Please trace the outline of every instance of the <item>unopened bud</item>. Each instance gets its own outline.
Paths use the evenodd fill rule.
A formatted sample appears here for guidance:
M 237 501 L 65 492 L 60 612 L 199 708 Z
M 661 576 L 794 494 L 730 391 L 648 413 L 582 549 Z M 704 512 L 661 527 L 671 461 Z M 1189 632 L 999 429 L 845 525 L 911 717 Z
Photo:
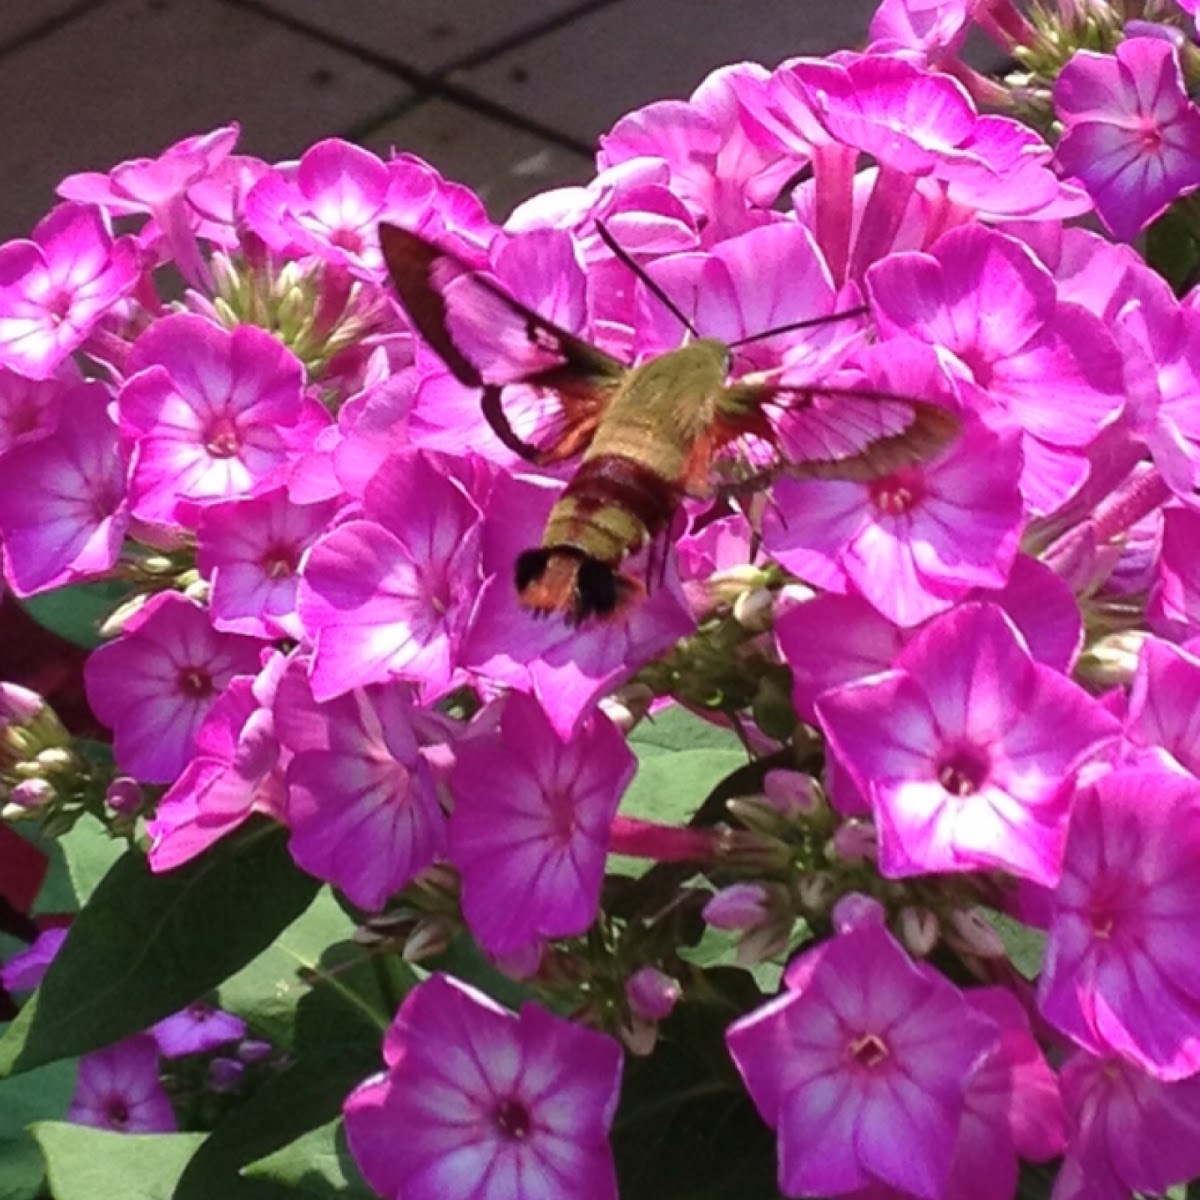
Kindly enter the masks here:
M 830 842 L 829 851 L 831 857 L 835 857 L 848 864 L 875 861 L 877 849 L 876 832 L 873 825 L 868 822 L 852 819 L 847 821 L 836 830 Z
M 11 787 L 7 799 L 20 810 L 31 811 L 41 808 L 55 797 L 55 789 L 51 783 L 41 778 L 32 778 L 23 780 Z
M 754 633 L 766 632 L 772 627 L 774 607 L 774 595 L 768 588 L 757 587 L 738 595 L 734 602 L 732 611 L 735 621 L 745 629 Z
M 815 871 L 804 877 L 799 882 L 797 890 L 799 902 L 803 911 L 810 915 L 822 915 L 828 911 L 836 898 L 836 884 L 829 872 Z
M 417 963 L 443 953 L 448 946 L 453 935 L 453 929 L 449 921 L 441 917 L 434 916 L 422 919 L 416 925 L 406 941 L 403 950 L 403 958 L 410 963 Z
M 961 949 L 979 958 L 996 959 L 1005 957 L 1006 951 L 1003 942 L 995 928 L 980 910 L 955 910 L 950 917 L 950 928 L 946 931 L 948 940 Z
M 886 912 L 883 906 L 877 899 L 860 892 L 850 892 L 841 896 L 834 906 L 832 913 L 832 922 L 836 932 L 842 934 L 848 933 L 857 929 L 875 926 L 882 926 L 886 924 Z
M 0 726 L 12 724 L 24 725 L 37 716 L 45 705 L 43 698 L 37 693 L 13 683 L 0 681 Z
M 936 914 L 927 909 L 908 906 L 899 912 L 898 922 L 900 938 L 911 953 L 916 957 L 921 958 L 927 956 L 937 943 L 940 933 L 940 924 Z
M 1076 668 L 1076 674 L 1094 688 L 1103 689 L 1126 686 L 1133 679 L 1142 646 L 1150 635 L 1142 631 L 1128 630 L 1106 635 L 1087 648 L 1080 658 Z
M 716 571 L 705 583 L 708 591 L 717 603 L 735 603 L 741 595 L 751 590 L 762 587 L 768 576 L 761 566 L 745 563 Z
M 121 604 L 100 624 L 98 632 L 102 638 L 108 639 L 114 638 L 122 633 L 126 623 L 142 609 L 150 598 L 149 593 L 139 593 L 130 597 Z
M 207 580 L 197 578 L 189 582 L 183 589 L 183 593 L 186 597 L 203 605 L 207 605 L 211 588 Z
M 274 1048 L 271 1043 L 261 1039 L 247 1039 L 238 1044 L 237 1055 L 242 1061 L 251 1064 L 257 1064 L 270 1058 L 274 1053 Z
M 705 905 L 702 911 L 704 921 L 715 928 L 725 930 L 744 930 L 758 925 L 766 918 L 768 894 L 764 885 L 743 883 L 729 886 L 716 893 Z
M 640 968 L 625 982 L 625 994 L 631 1010 L 635 1016 L 646 1021 L 660 1021 L 666 1019 L 672 1012 L 681 995 L 680 985 L 675 979 L 654 967 L 647 965 Z
M 77 765 L 74 755 L 68 750 L 62 747 L 51 747 L 38 752 L 36 760 L 45 775 L 61 774 L 74 769 Z
M 218 1093 L 227 1093 L 237 1090 L 243 1079 L 245 1072 L 245 1064 L 233 1058 L 220 1057 L 212 1060 L 208 1069 L 208 1086 L 211 1091 Z
M 800 772 L 782 769 L 769 771 L 764 780 L 763 791 L 765 797 L 776 811 L 788 819 L 812 818 L 824 808 L 824 796 L 819 784 L 810 776 Z
M 108 785 L 105 796 L 106 803 L 113 812 L 125 816 L 132 816 L 140 811 L 144 803 L 144 792 L 137 780 L 127 776 L 119 776 Z

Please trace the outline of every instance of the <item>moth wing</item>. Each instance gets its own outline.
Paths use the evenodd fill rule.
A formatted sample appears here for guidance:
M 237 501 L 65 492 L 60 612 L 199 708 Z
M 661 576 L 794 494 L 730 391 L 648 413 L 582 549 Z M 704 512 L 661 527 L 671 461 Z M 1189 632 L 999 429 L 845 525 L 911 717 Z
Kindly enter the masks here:
M 928 400 L 865 387 L 825 385 L 804 386 L 742 383 L 729 388 L 729 407 L 740 416 L 744 428 L 726 442 L 736 442 L 739 463 L 732 471 L 744 481 L 756 474 L 766 477 L 787 476 L 861 482 L 925 462 L 947 447 L 957 436 L 962 425 L 955 411 Z M 732 428 L 739 418 L 731 416 L 729 422 Z
M 525 306 L 480 270 L 453 253 L 408 230 L 381 223 L 378 234 L 388 274 L 415 328 L 462 384 L 483 389 L 482 410 L 501 441 L 517 454 L 534 462 L 555 462 L 579 452 L 589 441 L 628 366 Z

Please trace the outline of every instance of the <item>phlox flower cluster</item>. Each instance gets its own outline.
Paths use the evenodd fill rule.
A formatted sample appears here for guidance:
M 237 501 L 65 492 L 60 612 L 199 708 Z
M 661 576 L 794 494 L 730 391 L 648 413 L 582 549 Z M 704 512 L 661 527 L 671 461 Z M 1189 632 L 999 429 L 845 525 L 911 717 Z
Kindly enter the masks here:
M 1055 1163 L 1055 1199 L 1160 1192 L 1200 1172 L 1200 301 L 1179 263 L 1196 261 L 1200 139 L 1190 12 L 1067 3 L 1020 12 L 1006 0 L 882 0 L 866 51 L 717 70 L 686 100 L 658 101 L 624 117 L 601 139 L 593 182 L 536 195 L 498 226 L 471 192 L 403 151 L 385 160 L 336 139 L 276 165 L 238 154 L 232 125 L 102 173 L 71 176 L 31 237 L 0 246 L 0 546 L 5 584 L 18 599 L 97 580 L 123 588 L 84 671 L 92 711 L 111 732 L 113 772 L 102 779 L 35 695 L 0 696 L 0 772 L 10 817 L 95 815 L 139 842 L 158 874 L 194 861 L 254 817 L 284 827 L 295 868 L 331 885 L 374 937 L 372 954 L 402 953 L 415 973 L 383 1042 L 384 1068 L 345 1100 L 345 1134 L 363 1176 L 388 1200 L 616 1197 L 623 1058 L 687 1036 L 682 1009 L 720 1007 L 730 1077 L 776 1137 L 778 1186 L 786 1196 L 1012 1200 L 1025 1162 Z M 624 543 L 635 596 L 602 620 L 533 613 L 514 585 L 514 564 L 538 547 L 589 438 L 570 415 L 584 389 L 554 327 L 634 371 L 701 336 L 730 346 L 725 392 L 695 399 L 705 414 L 685 478 L 660 478 L 692 412 L 629 439 L 627 455 L 665 533 Z M 175 1128 L 159 1058 L 210 1051 L 244 1032 L 196 1006 L 85 1060 L 70 1119 L 132 1132 Z M 685 709 L 743 748 L 755 769 L 682 814 L 665 793 L 623 808 L 658 719 Z M 409 230 L 445 252 L 429 269 L 430 312 L 408 312 L 389 279 L 379 227 Z M 446 969 L 446 948 L 467 938 L 526 996 L 517 1013 Z M 957 57 L 974 23 L 1018 64 L 1006 79 L 983 79 Z M 645 496 L 611 483 L 589 518 L 619 530 Z M 7 964 L 6 987 L 32 986 L 55 946 Z M 723 436 L 719 402 L 750 398 L 753 414 Z M 1128 244 L 1162 215 L 1152 240 L 1172 252 L 1147 261 Z

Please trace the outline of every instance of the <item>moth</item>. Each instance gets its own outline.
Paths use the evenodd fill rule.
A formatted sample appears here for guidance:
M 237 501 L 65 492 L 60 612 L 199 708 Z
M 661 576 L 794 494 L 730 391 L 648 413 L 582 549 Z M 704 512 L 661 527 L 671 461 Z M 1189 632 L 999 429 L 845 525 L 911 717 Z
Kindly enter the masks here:
M 621 568 L 630 556 L 665 537 L 685 497 L 708 498 L 721 489 L 752 489 L 785 472 L 812 477 L 863 480 L 890 473 L 933 455 L 955 437 L 959 424 L 951 411 L 936 404 L 865 389 L 786 385 L 766 379 L 730 379 L 731 364 L 738 345 L 864 311 L 850 310 L 783 326 L 731 343 L 699 335 L 673 301 L 597 221 L 597 232 L 608 247 L 683 324 L 691 338 L 681 347 L 631 366 L 526 307 L 486 274 L 416 233 L 383 223 L 379 227 L 380 246 L 390 278 L 412 324 L 460 383 L 481 390 L 482 411 L 498 438 L 520 457 L 544 467 L 581 454 L 581 462 L 550 512 L 540 545 L 520 553 L 513 572 L 521 603 L 536 614 L 559 614 L 572 623 L 613 618 L 645 592 L 646 584 Z M 767 410 L 811 407 L 818 396 L 907 403 L 913 416 L 905 429 L 876 439 L 856 453 L 796 463 L 779 462 L 725 485 L 713 477 L 718 458 L 741 439 L 775 451 L 778 441 Z M 473 308 L 500 332 L 500 339 L 530 346 L 544 363 L 505 383 L 489 381 L 490 364 L 473 360 L 470 347 L 452 333 L 446 288 L 460 279 L 471 289 Z M 562 409 L 552 437 L 537 445 L 518 437 L 506 413 L 502 393 L 515 382 L 553 395 Z

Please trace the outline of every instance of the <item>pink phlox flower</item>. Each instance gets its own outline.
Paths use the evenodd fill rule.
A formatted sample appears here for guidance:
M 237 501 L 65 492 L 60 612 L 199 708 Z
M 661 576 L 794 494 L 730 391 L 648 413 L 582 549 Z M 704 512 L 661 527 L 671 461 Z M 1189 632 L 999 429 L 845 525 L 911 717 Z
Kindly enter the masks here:
M 198 729 L 218 697 L 235 675 L 256 672 L 261 641 L 213 630 L 206 609 L 176 592 L 163 592 L 151 598 L 136 615 L 127 621 L 121 636 L 95 650 L 84 665 L 88 700 L 97 717 L 114 731 L 114 757 L 120 769 L 145 783 L 171 783 L 194 754 Z
M 779 1187 L 788 1195 L 838 1196 L 878 1182 L 930 1200 L 944 1196 L 963 1112 L 965 1081 L 984 1055 L 994 1051 L 999 1033 L 994 1022 L 974 1012 L 955 987 L 931 968 L 913 963 L 883 926 L 867 923 L 811 949 L 789 971 L 784 995 L 731 1024 L 725 1040 L 761 1116 L 779 1135 Z
M 1200 659 L 1181 648 L 1151 637 L 1143 643 L 1130 690 L 1125 732 L 1127 738 L 1136 747 L 1163 749 L 1194 776 L 1200 777 Z
M 245 1035 L 247 1026 L 243 1019 L 198 1000 L 179 1012 L 161 1020 L 149 1029 L 162 1057 L 173 1058 L 193 1054 L 204 1053 L 240 1039 Z
M 197 567 L 212 584 L 209 602 L 215 629 L 267 638 L 285 636 L 300 640 L 304 632 L 295 608 L 300 565 L 307 548 L 327 529 L 338 505 L 333 501 L 303 506 L 291 503 L 286 489 L 280 488 L 257 496 L 210 504 L 202 511 L 197 538 Z
M 1188 95 L 1175 46 L 1160 38 L 1132 37 L 1120 42 L 1111 56 L 1080 50 L 1062 70 L 1054 87 L 1055 111 L 1066 127 L 1056 151 L 1063 170 L 1081 180 L 1091 193 L 1100 217 L 1115 237 L 1129 241 L 1177 198 L 1200 187 L 1200 112 Z
M 120 1133 L 167 1133 L 176 1130 L 177 1122 L 169 1099 L 159 1080 L 158 1051 L 153 1038 L 147 1034 L 138 1034 L 81 1058 L 75 1092 L 66 1115 L 68 1121 Z
M 1164 636 L 1179 641 L 1200 633 L 1200 556 L 1195 551 L 1200 542 L 1200 513 L 1187 508 L 1168 508 L 1163 515 L 1161 554 L 1156 564 L 1156 577 L 1147 608 L 1148 627 Z
M 617 1200 L 617 1183 L 608 1136 L 618 1099 L 623 1058 L 616 1040 L 556 1017 L 534 1003 L 525 1004 L 518 1015 L 504 1010 L 480 992 L 450 977 L 436 974 L 409 992 L 384 1042 L 388 1073 L 365 1082 L 350 1095 L 344 1109 L 347 1138 L 357 1163 L 371 1187 L 389 1200 L 558 1200 Z
M 0 457 L 15 447 L 47 437 L 59 427 L 63 395 L 78 381 L 78 375 L 68 361 L 58 375 L 46 380 L 33 380 L 0 367 Z
M 228 331 L 197 315 L 180 314 L 163 317 L 143 333 L 129 354 L 129 376 L 117 397 L 121 432 L 135 447 L 130 483 L 130 505 L 137 518 L 194 529 L 199 506 L 207 501 L 231 499 L 263 492 L 284 479 L 292 457 L 310 446 L 318 430 L 329 422 L 323 409 L 304 395 L 304 369 L 295 355 L 266 331 L 247 325 Z
M 1053 916 L 1039 988 L 1039 1004 L 1044 1016 L 1094 1054 L 1116 1053 L 1162 1080 L 1179 1080 L 1200 1070 L 1200 951 L 1196 944 L 1195 915 L 1200 889 L 1200 782 L 1179 770 L 1120 768 L 1084 787 L 1074 802 L 1062 876 L 1053 900 Z
M 1148 1074 L 1123 1059 L 1076 1052 L 1062 1068 L 1062 1091 L 1072 1125 L 1066 1157 L 1053 1193 L 1053 1200 L 1127 1200 L 1131 1193 L 1161 1195 L 1200 1174 L 1200 1075 L 1168 1083 Z
M 931 872 L 997 868 L 1052 886 L 1060 873 L 1075 771 L 1114 740 L 1119 724 L 1079 687 L 1056 671 L 1035 662 L 1009 619 L 996 606 L 970 602 L 930 623 L 900 652 L 894 669 L 829 691 L 816 698 L 816 710 L 832 750 L 873 805 L 878 826 L 880 870 L 889 877 Z
M 412 156 L 399 156 L 386 163 L 365 149 L 333 137 L 308 148 L 297 163 L 275 169 L 259 179 L 246 198 L 245 217 L 248 226 L 272 248 L 286 254 L 312 254 L 365 280 L 379 281 L 384 271 L 376 230 L 381 221 L 424 232 L 435 222 L 443 181 L 431 167 Z M 485 225 L 481 204 L 467 219 L 466 229 L 475 233 Z
M 290 712 L 284 723 L 285 738 L 300 719 L 308 726 L 287 768 L 287 820 L 291 831 L 290 850 L 297 863 L 308 872 L 337 886 L 355 905 L 374 912 L 444 852 L 446 821 L 439 802 L 433 770 L 421 752 L 418 719 L 409 686 L 401 683 L 375 684 L 319 705 L 297 677 L 280 696 L 292 710 L 300 704 L 307 714 Z M 325 727 L 319 732 L 311 726 L 314 721 Z
M 1066 1144 L 1066 1115 L 1058 1081 L 1030 1029 L 1028 1016 L 1015 997 L 1001 987 L 969 989 L 964 995 L 971 1009 L 994 1022 L 1000 1032 L 997 1047 L 978 1060 L 965 1084 L 963 1116 L 944 1200 L 1011 1200 L 1017 1193 L 1018 1157 L 1041 1162 L 1060 1156 Z
M 66 177 L 56 190 L 66 199 L 98 205 L 111 217 L 147 214 L 153 218 L 152 228 L 140 230 L 139 239 L 144 248 L 158 242 L 186 280 L 194 286 L 210 290 L 211 276 L 196 241 L 199 215 L 189 202 L 191 191 L 225 165 L 239 134 L 239 126 L 233 124 L 177 142 L 155 159 L 139 159 L 122 162 L 106 173 L 89 172 Z
M 0 967 L 0 986 L 9 992 L 30 991 L 38 987 L 50 965 L 64 942 L 69 931 L 66 926 L 45 928 L 29 948 L 13 955 Z
M 763 518 L 764 549 L 776 560 L 808 582 L 837 592 L 857 591 L 884 616 L 902 626 L 912 626 L 953 606 L 975 588 L 1002 588 L 1014 560 L 1024 521 L 1019 490 L 1020 449 L 1015 431 L 996 432 L 977 420 L 968 420 L 957 440 L 934 459 L 862 483 L 824 480 L 783 480 L 773 488 L 774 505 Z
M 67 176 L 55 189 L 63 199 L 102 207 L 113 217 L 154 213 L 157 208 L 212 173 L 230 155 L 239 135 L 239 125 L 232 123 L 204 134 L 188 137 L 170 146 L 156 158 L 140 158 L 121 162 L 106 172 L 85 172 Z
M 594 621 L 578 628 L 559 618 L 540 620 L 520 605 L 513 579 L 513 568 L 521 551 L 539 544 L 556 491 L 551 480 L 501 475 L 490 493 L 483 533 L 482 563 L 485 579 L 462 655 L 462 664 L 483 677 L 535 695 L 559 736 L 566 739 L 602 698 L 695 628 L 695 621 L 683 595 L 670 558 L 663 567 L 663 579 L 649 579 L 650 595 L 611 621 Z M 637 574 L 637 560 L 623 568 Z
M 58 206 L 37 225 L 30 240 L 11 241 L 0 247 L 0 364 L 32 379 L 50 379 L 72 352 L 80 348 L 105 314 L 133 291 L 141 274 L 137 251 L 130 237 L 113 238 L 98 208 L 68 202 Z
M 897 254 L 871 268 L 866 281 L 882 335 L 904 334 L 930 343 L 958 375 L 966 397 L 990 420 L 1007 418 L 1022 428 L 1025 463 L 1021 487 L 1033 512 L 1053 512 L 1083 481 L 1087 473 L 1086 448 L 1120 415 L 1123 392 L 1122 360 L 1104 323 L 1079 307 L 1057 301 L 1052 277 L 1021 242 L 981 226 L 964 226 L 945 234 L 928 253 Z
M 387 460 L 368 484 L 363 501 L 363 519 L 348 521 L 317 540 L 308 553 L 298 593 L 298 609 L 303 626 L 315 645 L 312 670 L 313 692 L 322 701 L 368 683 L 402 679 L 419 684 L 425 699 L 433 698 L 450 688 L 463 661 L 462 648 L 480 584 L 480 508 L 455 471 L 472 472 L 473 465 L 419 451 L 405 451 Z
M 971 12 L 978 0 L 882 0 L 873 14 L 869 28 L 870 42 L 868 49 L 870 53 L 905 54 L 916 61 L 917 65 L 935 65 L 956 55 L 964 40 L 970 25 Z
M 270 690 L 272 677 L 282 670 L 282 656 L 275 655 L 255 680 L 247 676 L 234 677 L 213 705 L 197 731 L 195 754 L 157 805 L 156 813 L 146 826 L 151 842 L 148 858 L 153 871 L 160 872 L 182 865 L 237 828 L 256 811 L 283 820 L 285 801 L 279 743 L 275 733 Z
M 500 957 L 516 954 L 543 939 L 581 934 L 595 918 L 612 824 L 619 801 L 635 770 L 635 760 L 618 729 L 598 713 L 568 741 L 559 736 L 536 701 L 518 692 L 508 696 L 497 732 L 465 740 L 459 747 L 450 785 L 455 805 L 450 822 L 450 859 L 461 873 L 463 913 L 475 937 L 488 952 Z
M 18 445 L 0 458 L 0 525 L 6 577 L 16 594 L 23 596 L 103 574 L 117 562 L 129 522 L 125 477 L 128 453 L 119 443 L 117 428 L 108 415 L 109 391 L 98 382 L 81 382 L 64 387 L 56 401 L 64 412 L 55 435 Z
M 668 164 L 672 190 L 684 200 L 702 228 L 705 245 L 713 246 L 769 219 L 764 207 L 773 200 L 796 168 L 780 148 L 765 148 L 747 134 L 737 90 L 747 80 L 763 83 L 770 74 L 758 64 L 742 63 L 711 72 L 687 101 L 662 101 L 646 105 L 622 118 L 600 140 L 598 163 L 601 170 L 637 158 L 658 158 Z

